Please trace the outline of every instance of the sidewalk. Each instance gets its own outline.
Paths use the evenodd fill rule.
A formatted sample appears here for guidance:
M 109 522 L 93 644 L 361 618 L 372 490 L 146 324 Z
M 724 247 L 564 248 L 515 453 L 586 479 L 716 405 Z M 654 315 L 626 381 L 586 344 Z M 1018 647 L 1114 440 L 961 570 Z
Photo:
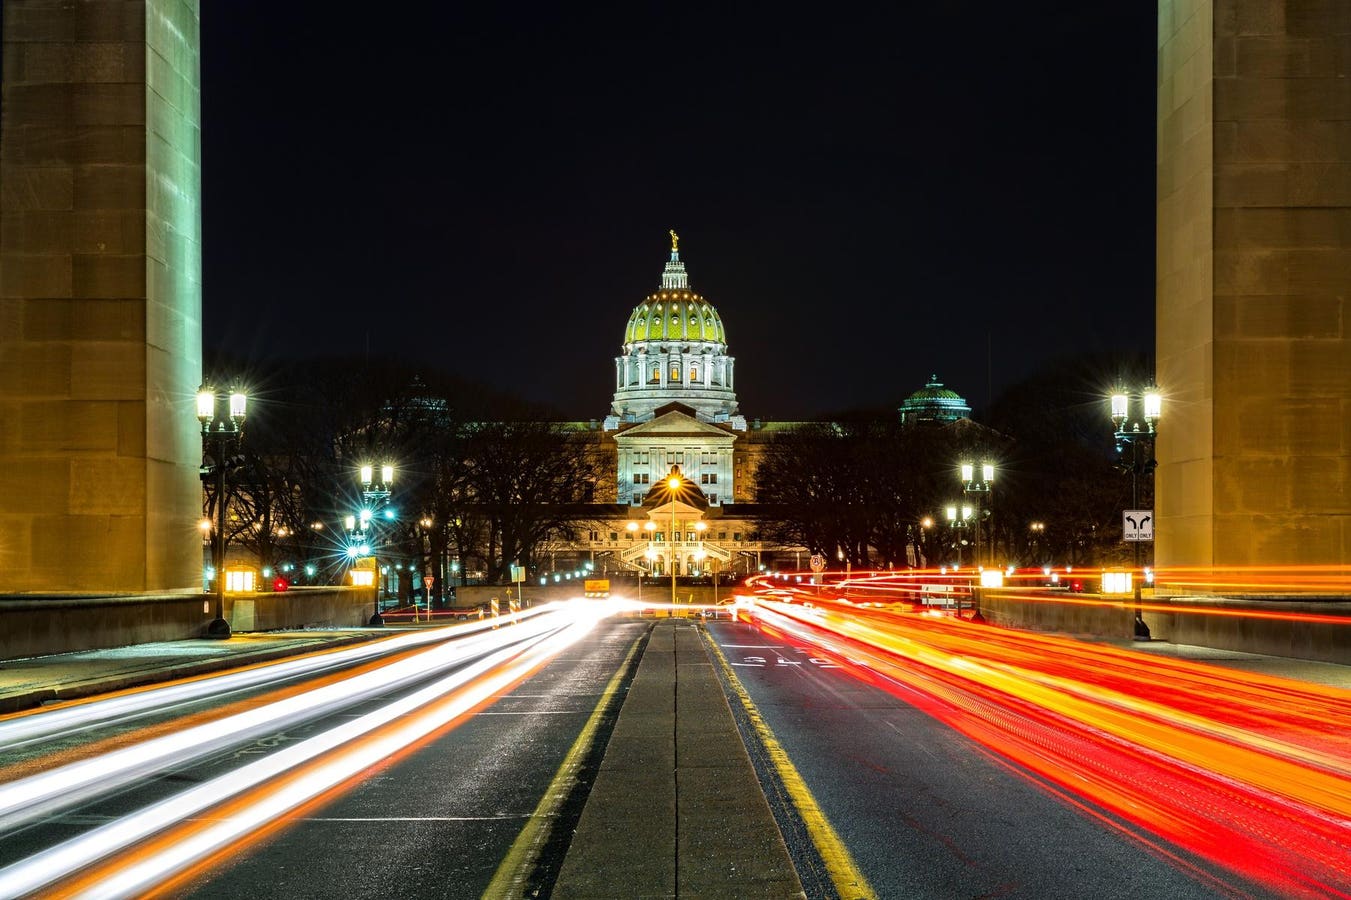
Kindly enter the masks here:
M 557 898 L 666 897 L 804 897 L 803 890 L 742 741 L 698 628 L 685 620 L 666 619 L 654 626 L 552 893 Z
M 0 715 L 37 707 L 49 702 L 73 699 L 263 662 L 377 639 L 398 633 L 399 629 L 352 628 L 236 634 L 228 640 L 191 639 L 0 661 Z

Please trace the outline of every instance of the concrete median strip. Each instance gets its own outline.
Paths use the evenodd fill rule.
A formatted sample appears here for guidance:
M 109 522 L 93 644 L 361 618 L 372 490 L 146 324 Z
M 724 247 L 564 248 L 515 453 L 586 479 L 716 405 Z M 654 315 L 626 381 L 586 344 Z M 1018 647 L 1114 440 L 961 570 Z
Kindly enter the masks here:
M 666 620 L 655 625 L 626 699 L 552 894 L 556 898 L 651 897 L 803 897 L 803 890 L 765 799 L 696 626 L 680 620 Z

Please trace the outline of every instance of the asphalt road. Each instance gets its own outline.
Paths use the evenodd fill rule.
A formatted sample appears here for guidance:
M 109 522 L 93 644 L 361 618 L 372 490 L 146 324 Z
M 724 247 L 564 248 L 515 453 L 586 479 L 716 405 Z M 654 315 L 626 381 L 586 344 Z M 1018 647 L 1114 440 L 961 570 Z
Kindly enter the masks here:
M 186 897 L 284 896 L 289 897 L 480 897 L 598 702 L 605 687 L 646 625 L 613 621 L 470 719 L 359 782 L 326 804 L 293 821 L 269 840 L 205 875 L 180 895 Z
M 749 624 L 717 622 L 708 627 L 753 703 L 878 897 L 921 898 L 996 897 L 1052 898 L 1073 897 L 1111 898 L 1264 896 L 1262 890 L 1153 839 L 1000 757 L 925 713 L 922 697 L 895 684 L 869 684 L 791 641 L 769 637 Z M 778 776 L 762 755 L 755 762 L 805 884 L 812 883 L 818 897 L 833 894 L 826 879 L 809 875 L 822 867 L 808 832 L 783 792 L 772 787 Z

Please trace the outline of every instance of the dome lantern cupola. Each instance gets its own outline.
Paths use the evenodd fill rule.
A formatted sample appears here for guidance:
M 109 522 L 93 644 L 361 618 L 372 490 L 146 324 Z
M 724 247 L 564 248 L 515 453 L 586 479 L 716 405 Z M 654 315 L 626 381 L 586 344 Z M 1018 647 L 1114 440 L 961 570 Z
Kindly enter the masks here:
M 669 260 L 664 269 L 662 279 L 662 291 L 689 291 L 688 276 L 685 269 L 684 263 L 680 261 L 678 250 L 678 236 L 674 230 L 670 230 L 672 247 Z

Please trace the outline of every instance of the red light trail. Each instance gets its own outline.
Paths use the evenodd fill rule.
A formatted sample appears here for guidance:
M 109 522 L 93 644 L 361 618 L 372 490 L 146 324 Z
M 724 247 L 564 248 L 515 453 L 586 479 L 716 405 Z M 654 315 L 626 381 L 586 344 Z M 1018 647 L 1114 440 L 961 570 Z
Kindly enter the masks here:
M 1255 675 L 1050 636 L 1004 630 L 960 621 L 842 605 L 756 602 L 751 621 L 840 662 L 847 669 L 894 692 L 1008 760 L 1120 820 L 1287 896 L 1351 896 L 1351 692 L 1266 676 Z

